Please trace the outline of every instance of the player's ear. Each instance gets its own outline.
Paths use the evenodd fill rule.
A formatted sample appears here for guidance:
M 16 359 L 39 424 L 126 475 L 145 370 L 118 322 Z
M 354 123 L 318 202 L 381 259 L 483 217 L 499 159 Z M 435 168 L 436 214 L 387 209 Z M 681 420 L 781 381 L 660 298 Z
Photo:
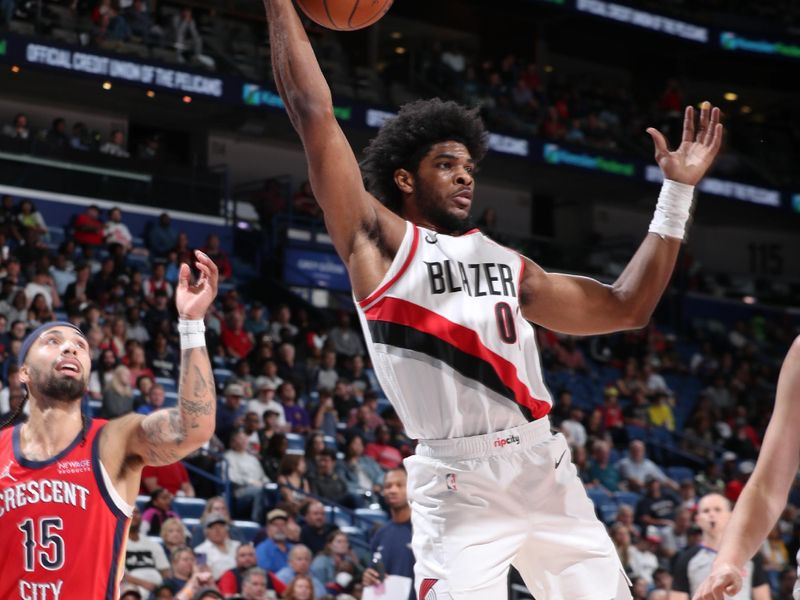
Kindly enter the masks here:
M 18 379 L 21 384 L 26 384 L 30 382 L 30 377 L 27 364 L 23 364 L 18 371 Z
M 412 173 L 406 169 L 400 168 L 395 171 L 394 178 L 395 183 L 402 193 L 409 194 L 414 193 L 414 177 Z

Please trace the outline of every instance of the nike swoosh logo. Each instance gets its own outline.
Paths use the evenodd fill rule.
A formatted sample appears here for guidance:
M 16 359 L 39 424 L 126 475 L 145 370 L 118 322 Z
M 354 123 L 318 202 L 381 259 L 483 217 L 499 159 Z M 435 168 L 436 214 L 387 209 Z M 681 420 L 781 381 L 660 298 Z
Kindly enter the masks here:
M 561 463 L 566 453 L 566 450 L 564 450 L 559 458 L 555 463 L 555 469 L 557 469 Z

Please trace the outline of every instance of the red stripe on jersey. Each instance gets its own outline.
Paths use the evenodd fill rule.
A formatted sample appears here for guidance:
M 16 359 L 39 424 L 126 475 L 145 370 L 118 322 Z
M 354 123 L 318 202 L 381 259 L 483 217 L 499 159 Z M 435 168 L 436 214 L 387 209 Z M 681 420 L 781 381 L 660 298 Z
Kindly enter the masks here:
M 362 308 L 370 304 L 382 295 L 395 284 L 408 268 L 416 252 L 419 241 L 419 229 L 413 225 L 413 239 L 409 253 L 405 261 L 396 275 L 384 285 L 364 299 L 357 302 Z
M 502 381 L 513 393 L 517 403 L 527 407 L 535 418 L 541 418 L 549 412 L 551 407 L 548 402 L 534 398 L 525 384 L 518 378 L 516 366 L 484 345 L 476 332 L 469 328 L 451 321 L 432 311 L 408 301 L 392 297 L 386 297 L 365 312 L 366 320 L 385 321 L 409 327 L 436 337 L 466 353 L 479 358 L 491 365 Z
M 438 581 L 437 579 L 427 578 L 422 581 L 420 588 L 420 592 L 419 596 L 420 600 L 426 600 L 429 593 Z

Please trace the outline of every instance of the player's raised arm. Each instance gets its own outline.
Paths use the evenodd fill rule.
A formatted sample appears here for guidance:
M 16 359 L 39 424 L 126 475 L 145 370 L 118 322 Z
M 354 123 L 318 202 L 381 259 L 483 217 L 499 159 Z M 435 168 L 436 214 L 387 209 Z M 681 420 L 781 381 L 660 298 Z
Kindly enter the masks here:
M 723 600 L 723 593 L 732 596 L 742 588 L 742 568 L 757 551 L 785 508 L 790 488 L 800 465 L 800 438 L 797 434 L 800 415 L 800 338 L 796 338 L 783 363 L 778 382 L 775 404 L 754 471 L 741 493 L 723 536 L 722 542 L 710 575 L 694 595 L 694 600 Z
M 185 264 L 181 266 L 176 294 L 176 305 L 179 315 L 178 327 L 181 338 L 181 359 L 178 403 L 176 407 L 158 410 L 146 416 L 131 415 L 109 422 L 105 432 L 105 466 L 120 464 L 119 452 L 124 449 L 123 461 L 147 465 L 164 465 L 176 462 L 209 440 L 215 431 L 216 395 L 212 369 L 206 349 L 203 320 L 217 293 L 218 271 L 213 261 L 202 252 L 196 251 L 196 266 L 201 274 L 193 285 L 189 265 Z
M 559 332 L 580 335 L 597 334 L 642 327 L 647 323 L 671 277 L 690 213 L 694 187 L 703 177 L 719 151 L 723 133 L 719 108 L 713 108 L 706 102 L 702 107 L 696 131 L 694 108 L 686 107 L 682 144 L 674 151 L 669 151 L 664 135 L 651 127 L 648 132 L 654 140 L 656 160 L 664 173 L 665 180 L 648 234 L 618 279 L 612 285 L 604 285 L 590 278 L 548 273 L 531 261 L 527 261 L 520 300 L 524 316 L 529 320 Z
M 354 254 L 358 254 L 364 245 L 374 245 L 377 234 L 388 234 L 390 247 L 398 245 L 404 231 L 403 220 L 384 207 L 365 189 L 357 160 L 333 113 L 332 97 L 305 31 L 291 0 L 264 0 L 270 36 L 272 66 L 278 90 L 285 104 L 290 120 L 302 140 L 309 165 L 309 176 L 314 194 L 323 211 L 328 231 L 339 254 L 354 277 L 353 266 Z

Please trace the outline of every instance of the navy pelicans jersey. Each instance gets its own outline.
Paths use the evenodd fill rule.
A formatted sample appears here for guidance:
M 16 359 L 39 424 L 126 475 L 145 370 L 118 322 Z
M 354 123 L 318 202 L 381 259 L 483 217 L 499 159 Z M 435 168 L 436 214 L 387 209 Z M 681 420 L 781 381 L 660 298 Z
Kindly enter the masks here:
M 407 230 L 398 252 L 383 281 L 371 295 L 358 303 L 358 310 L 373 366 L 384 391 L 394 406 L 410 437 L 418 439 L 441 439 L 485 434 L 515 427 L 548 414 L 552 401 L 543 380 L 534 329 L 522 316 L 519 304 L 519 287 L 525 264 L 520 255 L 494 242 L 476 230 L 457 236 L 444 235 L 407 223 Z
M 94 420 L 89 424 L 85 444 L 79 435 L 63 452 L 49 460 L 38 462 L 25 459 L 20 452 L 20 425 L 0 431 L 0 574 L 0 598 L 30 600 L 117 599 L 124 561 L 129 519 L 132 509 L 117 493 L 99 459 L 98 435 L 105 421 Z

